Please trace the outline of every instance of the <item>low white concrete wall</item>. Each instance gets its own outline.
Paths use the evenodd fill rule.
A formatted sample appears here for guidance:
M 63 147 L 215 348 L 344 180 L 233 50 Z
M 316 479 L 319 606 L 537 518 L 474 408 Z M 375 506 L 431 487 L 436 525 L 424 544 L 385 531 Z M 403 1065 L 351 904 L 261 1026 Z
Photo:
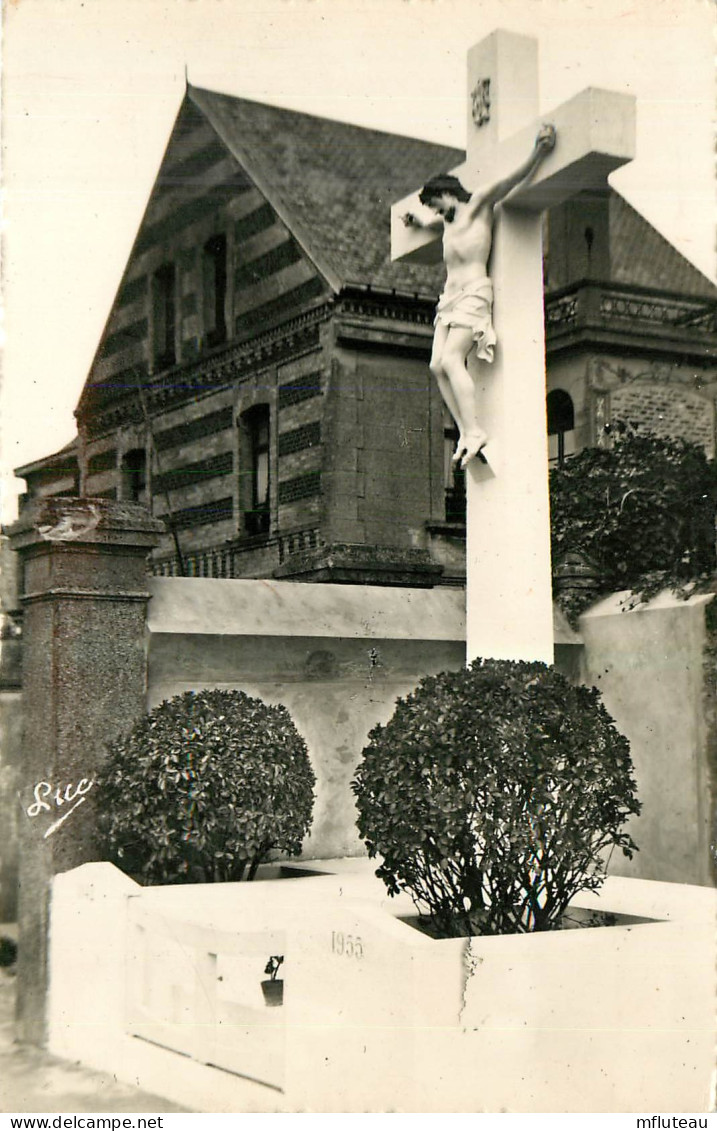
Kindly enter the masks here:
M 48 1044 L 54 1054 L 104 1071 L 113 1064 L 123 1064 L 127 943 L 126 937 L 127 897 L 143 890 L 113 865 L 93 862 L 54 877 L 50 917 L 49 963 Z M 118 1078 L 130 1079 L 118 1072 Z
M 117 1075 L 199 1111 L 415 1111 L 690 1112 L 708 1110 L 714 1057 L 714 947 L 717 894 L 709 889 L 610 877 L 600 896 L 585 896 L 578 904 L 642 918 L 643 922 L 538 935 L 434 942 L 401 919 L 414 911 L 407 897 L 389 900 L 366 859 L 322 863 L 335 873 L 312 878 L 242 884 L 138 889 L 108 865 L 88 865 L 55 879 L 52 909 L 50 1043 L 53 1052 Z M 159 920 L 187 955 L 188 968 L 201 965 L 207 946 L 221 968 L 223 949 L 251 952 L 268 937 L 285 939 L 285 1003 L 281 1011 L 284 1033 L 281 1092 L 126 1035 L 132 1021 L 124 1008 L 124 978 L 141 981 L 147 968 L 136 954 L 127 967 L 125 925 L 129 902 Z M 157 1020 L 186 1047 L 187 1025 L 208 1024 L 206 987 L 195 997 L 201 1017 L 158 996 Z M 255 1039 L 245 1030 L 236 1040 Z
M 463 592 L 453 589 L 415 590 L 383 587 L 249 580 L 155 578 L 150 582 L 148 688 L 148 707 L 183 691 L 213 687 L 236 688 L 271 703 L 280 703 L 287 707 L 306 742 L 317 779 L 314 821 L 302 853 L 308 858 L 362 854 L 365 849 L 356 832 L 356 812 L 350 784 L 370 729 L 392 717 L 397 698 L 413 690 L 423 676 L 461 667 L 465 661 L 465 616 Z
M 151 598 L 148 610 L 148 628 L 151 633 L 171 633 L 179 635 L 264 635 L 273 636 L 359 638 L 363 639 L 456 640 L 465 637 L 465 601 L 463 591 L 449 588 L 419 589 L 322 583 L 316 584 L 272 580 L 176 578 L 153 577 L 149 582 Z
M 237 687 L 264 700 L 286 705 L 306 740 L 317 777 L 314 825 L 303 849 L 306 858 L 363 854 L 350 783 L 370 728 L 391 718 L 397 698 L 410 692 L 424 675 L 461 667 L 465 661 L 465 612 L 463 591 L 452 589 L 419 590 L 255 580 L 154 578 L 149 609 L 149 707 L 179 692 L 207 687 Z M 710 794 L 707 712 L 705 701 L 705 610 L 712 597 L 700 595 L 685 602 L 666 592 L 648 604 L 629 610 L 627 594 L 616 594 L 596 604 L 581 618 L 582 680 L 599 688 L 619 730 L 629 737 L 643 811 L 630 830 L 640 849 L 632 861 L 614 853 L 609 869 L 618 875 L 711 885 L 714 877 L 710 847 L 714 802 Z M 553 635 L 565 654 L 577 640 L 556 611 Z
M 339 1111 L 536 1112 L 708 1111 L 715 1045 L 714 990 L 715 893 L 707 889 L 616 878 L 609 879 L 600 898 L 577 898 L 576 904 L 646 918 L 647 922 L 530 935 L 433 941 L 395 917 L 413 911 L 408 901 L 371 900 L 367 890 L 316 908 L 311 925 L 299 931 L 292 956 L 292 992 L 302 999 L 302 1059 L 292 1085 L 306 1106 L 317 1096 L 331 1096 Z M 362 942 L 362 961 L 333 954 L 331 942 L 339 934 Z
M 666 591 L 647 604 L 630 608 L 629 594 L 615 594 L 594 605 L 579 621 L 585 647 L 583 681 L 598 688 L 619 729 L 629 740 L 643 812 L 627 826 L 640 850 L 631 860 L 614 853 L 609 869 L 613 873 L 651 879 L 711 885 L 714 881 L 711 846 L 714 805 L 709 772 L 708 691 L 705 667 L 707 638 L 704 612 L 714 596 L 701 594 L 684 601 Z

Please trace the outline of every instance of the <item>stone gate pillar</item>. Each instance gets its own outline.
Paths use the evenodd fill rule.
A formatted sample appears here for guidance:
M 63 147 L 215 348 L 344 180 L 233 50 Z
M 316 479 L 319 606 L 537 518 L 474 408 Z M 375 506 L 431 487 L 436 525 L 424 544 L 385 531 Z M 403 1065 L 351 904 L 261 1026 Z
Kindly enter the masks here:
M 146 559 L 164 526 L 140 506 L 98 499 L 50 498 L 32 502 L 8 531 L 12 546 L 20 556 L 22 603 L 24 607 L 23 682 L 23 751 L 20 798 L 22 803 L 18 908 L 19 943 L 17 1017 L 19 1039 L 39 1044 L 44 1042 L 49 904 L 52 875 L 99 858 L 95 838 L 95 810 L 91 785 L 105 745 L 145 711 L 146 665 L 145 626 L 147 600 Z

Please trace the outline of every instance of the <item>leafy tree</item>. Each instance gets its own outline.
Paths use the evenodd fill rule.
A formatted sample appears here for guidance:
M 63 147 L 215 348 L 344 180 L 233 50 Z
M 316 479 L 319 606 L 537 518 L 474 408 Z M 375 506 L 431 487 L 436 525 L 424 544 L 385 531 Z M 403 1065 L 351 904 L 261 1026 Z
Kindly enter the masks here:
M 551 529 L 553 563 L 558 562 L 565 551 L 576 550 L 589 555 L 600 568 L 602 594 L 629 589 L 645 600 L 664 588 L 682 589 L 689 583 L 712 577 L 717 565 L 715 546 L 715 512 L 717 505 L 717 471 L 700 446 L 681 439 L 668 439 L 636 431 L 627 425 L 619 425 L 613 448 L 587 448 L 550 472 Z M 557 593 L 556 597 L 573 621 L 596 594 Z
M 271 849 L 297 856 L 312 819 L 314 777 L 305 743 L 284 706 L 270 706 L 239 691 L 211 690 L 182 694 L 162 703 L 136 724 L 128 735 L 111 743 L 98 782 L 101 833 L 109 858 L 125 870 L 153 883 L 233 881 L 252 877 Z
M 384 858 L 377 870 L 392 896 L 405 889 L 440 936 L 542 931 L 557 927 L 570 900 L 581 890 L 597 890 L 605 875 L 604 855 L 617 848 L 630 857 L 636 846 L 622 827 L 628 817 L 639 812 L 627 739 L 618 733 L 596 689 L 570 685 L 562 675 L 540 663 L 477 660 L 466 670 L 425 678 L 414 692 L 399 700 L 391 721 L 372 730 L 352 785 L 359 813 L 358 827 L 371 855 Z

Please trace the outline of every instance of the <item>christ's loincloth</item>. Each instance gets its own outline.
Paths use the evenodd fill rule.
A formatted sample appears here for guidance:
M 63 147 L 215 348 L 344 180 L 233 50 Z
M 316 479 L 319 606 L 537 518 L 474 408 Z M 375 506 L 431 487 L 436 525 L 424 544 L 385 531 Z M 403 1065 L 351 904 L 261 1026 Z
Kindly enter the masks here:
M 457 326 L 471 329 L 476 346 L 476 355 L 478 359 L 492 362 L 494 347 L 497 340 L 492 321 L 493 287 L 490 278 L 484 277 L 457 291 L 447 291 L 440 296 L 436 309 L 435 325 L 442 324 L 448 327 Z

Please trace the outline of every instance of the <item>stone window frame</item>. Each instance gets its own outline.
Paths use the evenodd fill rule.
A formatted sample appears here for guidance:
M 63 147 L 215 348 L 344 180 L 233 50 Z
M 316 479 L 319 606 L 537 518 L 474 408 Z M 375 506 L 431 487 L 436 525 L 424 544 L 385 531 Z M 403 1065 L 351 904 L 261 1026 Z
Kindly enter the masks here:
M 203 346 L 208 350 L 228 342 L 229 322 L 227 315 L 230 275 L 229 240 L 226 232 L 217 230 L 202 242 L 200 258 L 201 267 L 202 325 Z M 212 290 L 214 297 L 214 307 L 210 325 L 208 309 L 209 292 L 208 279 L 213 271 Z M 221 282 L 221 301 L 216 300 L 217 282 Z
M 118 498 L 126 502 L 139 503 L 149 507 L 151 494 L 150 489 L 149 460 L 146 445 L 139 444 L 123 451 L 119 459 L 119 487 Z
M 237 417 L 239 444 L 238 475 L 240 537 L 270 536 L 272 525 L 272 498 L 275 480 L 274 464 L 276 449 L 273 433 L 275 413 L 270 399 L 259 399 L 243 407 Z M 265 456 L 266 488 L 262 498 L 258 498 L 259 460 Z
M 152 372 L 157 373 L 175 366 L 179 359 L 178 336 L 180 326 L 178 292 L 180 274 L 174 259 L 165 259 L 151 273 L 150 298 L 151 330 L 151 350 Z M 158 335 L 159 313 L 159 300 L 162 296 L 165 300 L 162 318 L 164 329 L 162 344 L 164 348 L 160 350 L 160 343 Z M 171 319 L 167 318 L 167 311 L 171 311 Z

